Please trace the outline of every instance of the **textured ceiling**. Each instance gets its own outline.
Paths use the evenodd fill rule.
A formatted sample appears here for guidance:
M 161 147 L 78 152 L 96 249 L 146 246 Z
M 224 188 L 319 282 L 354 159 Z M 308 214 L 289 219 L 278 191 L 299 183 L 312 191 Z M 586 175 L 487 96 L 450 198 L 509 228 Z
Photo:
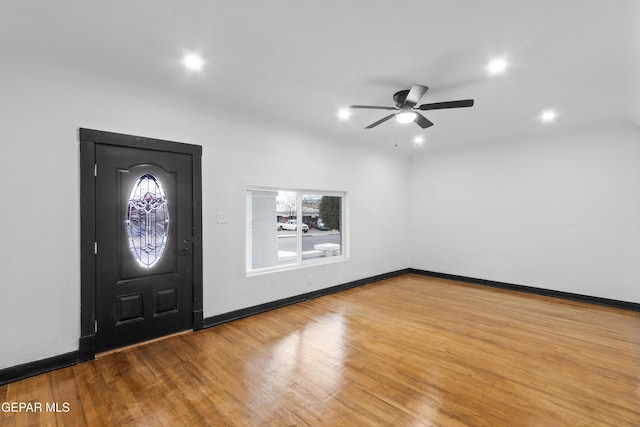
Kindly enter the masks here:
M 72 70 L 98 74 L 126 85 L 139 85 L 187 99 L 213 112 L 221 108 L 242 113 L 253 126 L 270 119 L 277 126 L 298 127 L 309 132 L 349 143 L 401 148 L 411 153 L 412 137 L 422 134 L 428 146 L 441 147 L 492 142 L 590 126 L 594 124 L 625 121 L 640 123 L 640 55 L 640 2 L 629 0 L 606 2 L 599 0 L 539 0 L 535 1 L 487 0 L 321 1 L 253 1 L 215 2 L 202 0 L 110 1 L 68 0 L 57 2 L 25 0 L 6 0 L 0 6 L 0 51 L 6 59 L 12 55 L 31 56 L 47 63 L 56 62 Z M 367 131 L 364 127 L 387 114 L 383 111 L 356 110 L 349 121 L 341 122 L 336 119 L 337 109 L 353 104 L 392 105 L 392 93 L 419 83 L 431 87 L 421 102 L 474 98 L 477 104 L 471 108 L 425 112 L 436 125 L 424 131 L 414 124 L 400 125 L 393 120 Z M 203 74 L 188 76 L 180 66 L 181 55 L 188 50 L 200 52 L 207 62 Z M 505 56 L 511 65 L 503 76 L 488 77 L 485 66 L 495 56 Z M 537 118 L 543 108 L 555 108 L 559 115 L 557 122 L 543 127 Z

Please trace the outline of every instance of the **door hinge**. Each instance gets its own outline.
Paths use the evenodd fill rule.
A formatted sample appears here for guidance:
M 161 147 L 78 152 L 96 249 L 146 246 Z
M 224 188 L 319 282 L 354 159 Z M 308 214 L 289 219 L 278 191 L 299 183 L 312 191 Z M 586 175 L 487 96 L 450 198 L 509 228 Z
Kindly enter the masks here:
M 94 327 L 94 333 L 97 333 L 98 331 L 98 322 L 99 321 L 95 320 Z
M 98 177 L 97 176 L 97 168 L 98 170 L 97 164 L 94 164 L 94 176 Z
M 94 242 L 94 255 L 97 255 L 98 253 L 98 243 L 96 242 Z

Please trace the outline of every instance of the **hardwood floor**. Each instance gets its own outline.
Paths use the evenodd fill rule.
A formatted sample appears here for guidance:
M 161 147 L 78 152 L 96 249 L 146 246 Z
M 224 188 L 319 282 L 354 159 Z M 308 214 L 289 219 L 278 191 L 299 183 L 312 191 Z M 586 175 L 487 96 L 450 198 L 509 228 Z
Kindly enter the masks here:
M 405 275 L 192 333 L 183 334 L 100 356 L 96 360 L 0 387 L 0 401 L 5 405 L 0 414 L 0 425 L 96 425 L 187 425 L 301 425 L 324 426 L 369 425 L 514 426 L 640 426 L 640 313 L 414 275 Z M 42 403 L 42 412 L 5 412 L 10 402 Z M 60 412 L 46 412 L 46 403 L 57 403 Z

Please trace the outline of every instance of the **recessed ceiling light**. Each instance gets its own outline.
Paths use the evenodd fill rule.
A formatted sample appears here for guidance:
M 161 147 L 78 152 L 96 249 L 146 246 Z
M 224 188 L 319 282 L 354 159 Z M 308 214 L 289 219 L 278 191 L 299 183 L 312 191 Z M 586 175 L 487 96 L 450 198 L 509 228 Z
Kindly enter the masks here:
M 182 65 L 189 71 L 198 72 L 202 71 L 205 63 L 203 59 L 200 55 L 193 53 L 188 53 L 183 56 Z
M 425 139 L 422 135 L 418 135 L 413 138 L 413 142 L 415 145 L 416 146 L 421 146 L 424 144 L 425 140 Z
M 338 120 L 344 121 L 348 120 L 351 116 L 351 111 L 347 108 L 343 108 L 339 110 L 338 109 L 337 116 L 340 119 Z
M 546 110 L 541 113 L 539 117 L 542 122 L 547 123 L 554 122 L 557 117 L 557 113 L 553 110 Z
M 510 64 L 503 58 L 496 58 L 491 60 L 487 66 L 487 69 L 490 75 L 499 75 L 504 73 Z

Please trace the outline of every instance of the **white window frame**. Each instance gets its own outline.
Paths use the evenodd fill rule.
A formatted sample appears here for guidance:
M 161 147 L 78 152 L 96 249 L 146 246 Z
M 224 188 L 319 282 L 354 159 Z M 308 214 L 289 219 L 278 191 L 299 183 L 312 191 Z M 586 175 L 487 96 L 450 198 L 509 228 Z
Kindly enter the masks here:
M 348 192 L 344 191 L 336 191 L 300 189 L 281 187 L 247 186 L 247 191 L 293 192 L 297 193 L 296 202 L 297 221 L 301 224 L 303 223 L 302 213 L 303 195 L 313 195 L 341 197 L 342 201 L 341 212 L 341 225 L 340 232 L 341 242 L 340 255 L 307 259 L 303 259 L 302 248 L 303 231 L 301 226 L 297 228 L 296 235 L 296 262 L 289 264 L 258 268 L 255 269 L 251 268 L 251 255 L 249 243 L 245 246 L 246 268 L 246 275 L 250 276 L 297 269 L 313 266 L 344 262 L 349 259 L 349 226 L 348 221 L 349 215 Z M 246 241 L 250 242 L 251 224 L 251 219 L 248 214 L 248 207 L 245 207 L 246 222 L 245 233 Z

